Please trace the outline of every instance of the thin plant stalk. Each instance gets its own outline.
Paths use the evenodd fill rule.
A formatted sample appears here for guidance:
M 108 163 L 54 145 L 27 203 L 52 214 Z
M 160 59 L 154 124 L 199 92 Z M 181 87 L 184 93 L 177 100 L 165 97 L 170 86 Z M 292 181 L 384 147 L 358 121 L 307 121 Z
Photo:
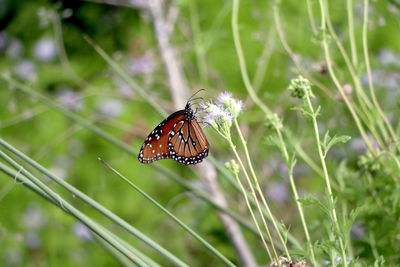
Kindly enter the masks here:
M 278 34 L 280 40 L 284 48 L 301 74 L 309 80 L 320 89 L 329 97 L 333 99 L 334 95 L 330 92 L 329 88 L 324 85 L 312 77 L 304 68 L 300 62 L 298 58 L 289 45 L 287 41 L 283 30 L 282 27 L 280 19 L 279 11 L 278 7 L 279 3 L 275 3 L 273 7 L 274 19 Z
M 273 251 L 275 260 L 279 263 L 278 258 L 272 237 L 262 211 L 261 206 L 257 198 L 256 193 L 253 186 L 248 173 L 238 153 L 237 152 L 236 147 L 233 143 L 231 137 L 229 129 L 225 131 L 226 134 L 223 133 L 216 128 L 214 128 L 217 132 L 227 140 L 246 178 L 248 184 L 250 188 L 252 196 L 258 210 L 266 231 L 269 240 Z M 260 228 L 257 220 L 250 206 L 248 207 L 253 219 L 263 243 L 271 259 L 272 259 L 268 246 L 265 240 Z M 247 194 L 245 194 L 244 197 L 247 198 Z
M 307 11 L 310 22 L 312 29 L 314 35 L 317 35 L 318 33 L 318 32 L 314 18 L 314 16 L 312 6 L 311 0 L 307 0 Z
M 231 140 L 228 140 L 231 148 L 234 153 L 235 156 L 240 165 L 242 170 L 245 175 L 246 179 L 251 190 L 252 195 L 257 207 L 261 218 L 263 223 L 273 251 L 274 255 L 274 257 L 279 266 L 281 266 L 280 265 L 278 257 L 273 240 L 263 214 L 262 211 L 261 206 L 258 200 L 257 199 L 257 195 L 252 184 L 250 177 L 237 151 L 235 146 Z M 268 248 L 266 244 L 262 234 L 260 233 L 261 236 L 264 243 L 264 246 L 266 246 L 268 252 Z M 271 213 L 268 207 L 264 207 L 266 208 L 268 213 Z M 257 220 L 254 218 L 256 224 L 258 224 Z
M 245 87 L 253 101 L 267 116 L 272 114 L 271 110 L 265 105 L 257 95 L 254 90 L 250 81 L 248 74 L 244 55 L 240 40 L 238 25 L 238 12 L 239 0 L 234 0 L 233 4 L 232 23 L 232 29 L 236 51 L 238 56 L 239 60 L 240 69 L 243 81 L 244 81 Z M 305 77 L 309 78 L 311 82 L 319 87 L 328 95 L 333 97 L 327 88 L 320 83 L 314 79 L 305 71 L 303 73 Z M 306 156 L 306 154 L 299 145 L 295 145 L 296 150 L 298 150 L 300 156 Z M 311 167 L 313 168 L 317 165 L 313 163 L 311 158 L 307 157 L 305 160 L 309 162 Z M 314 170 L 321 174 L 321 171 L 318 167 Z M 279 25 L 278 30 L 279 35 L 281 35 L 282 31 L 279 31 L 280 27 Z M 301 64 L 295 65 L 302 69 Z M 273 13 L 277 14 L 276 8 Z
M 149 95 L 144 88 L 143 88 L 130 77 L 118 64 L 118 63 L 113 60 L 104 50 L 93 41 L 90 37 L 85 35 L 84 38 L 95 50 L 118 74 L 119 75 L 125 80 L 126 83 L 144 99 L 159 113 L 163 116 L 167 116 L 167 115 L 164 109 L 155 101 Z
M 205 54 L 205 47 L 201 40 L 203 40 L 200 26 L 199 17 L 197 6 L 197 1 L 192 0 L 189 4 L 190 18 L 193 37 L 194 46 L 196 55 L 197 68 L 199 73 L 200 79 L 203 85 L 208 85 L 208 81 L 207 64 Z
M 167 256 L 167 258 L 175 259 L 175 256 L 153 241 L 124 220 L 107 209 L 99 203 L 71 185 L 47 170 L 47 169 L 7 143 L 7 142 L 0 138 L 0 146 L 3 147 L 35 168 L 42 173 L 64 188 L 70 192 L 75 196 L 83 201 L 117 224 L 137 238 L 145 243 L 151 247 L 162 255 Z
M 364 15 L 362 41 L 363 39 L 363 49 L 366 67 L 367 73 L 370 92 L 372 100 L 380 116 L 381 116 L 390 132 L 391 137 L 393 140 L 397 140 L 397 137 L 392 126 L 384 112 L 381 107 L 376 97 L 375 91 L 372 79 L 371 69 L 368 50 L 367 31 L 368 33 L 368 14 L 369 0 L 364 0 Z
M 216 256 L 227 265 L 230 266 L 236 266 L 230 261 L 211 245 L 199 235 L 179 219 L 160 204 L 128 179 L 103 160 L 99 158 L 100 161 L 108 168 L 143 196 L 163 212 L 166 214 L 179 225 L 191 235 L 195 238 L 201 243 Z
M 271 112 L 269 108 L 262 102 L 255 92 L 253 88 L 248 74 L 242 47 L 241 45 L 239 33 L 238 24 L 239 0 L 233 0 L 233 7 L 231 23 L 233 35 L 234 42 L 237 54 L 238 55 L 241 74 L 247 90 L 250 96 L 257 105 L 262 109 L 265 114 L 270 114 Z
M 244 187 L 239 177 L 238 173 L 234 173 L 234 175 L 238 184 L 239 185 L 243 195 L 244 196 L 247 207 L 253 219 L 256 223 L 255 222 L 258 232 L 259 230 L 260 235 L 261 235 L 262 241 L 266 249 L 270 260 L 274 259 L 273 258 L 269 249 L 266 243 L 264 238 L 262 236 L 263 236 L 260 228 L 254 213 L 251 206 L 250 201 L 249 199 L 253 200 L 254 201 L 253 199 L 249 198 L 248 194 L 248 193 Z
M 352 62 L 354 67 L 357 67 L 358 63 L 358 58 L 357 54 L 355 37 L 354 30 L 353 8 L 353 0 L 347 0 L 346 2 L 348 21 L 349 33 L 349 37 L 351 50 L 351 54 Z
M 292 245 L 298 249 L 302 249 L 302 246 L 291 233 L 287 232 L 287 239 Z M 227 179 L 230 184 L 238 191 L 242 193 L 243 193 L 243 189 L 242 191 L 240 184 L 238 182 L 236 177 L 235 176 L 236 180 L 231 180 L 230 176 L 226 175 L 223 176 L 227 178 Z M 251 197 L 251 193 L 249 192 L 245 189 L 246 196 L 250 203 L 250 204 L 255 206 L 255 200 Z M 268 217 L 267 212 L 265 208 L 261 207 L 263 214 Z M 219 168 L 217 167 L 219 171 L 223 173 L 223 172 L 228 171 L 226 168 Z M 280 232 L 284 231 L 281 225 L 278 225 Z M 283 247 L 277 246 L 280 244 L 276 244 L 277 247 L 283 250 Z M 276 220 L 275 217 L 274 220 Z M 321 172 L 322 174 L 322 169 Z
M 348 108 L 364 141 L 367 147 L 371 154 L 376 155 L 375 149 L 373 147 L 365 131 L 357 114 L 354 109 L 352 104 L 349 98 L 345 93 L 333 70 L 332 65 L 332 61 L 330 55 L 326 33 L 326 23 L 325 6 L 323 0 L 319 0 L 321 11 L 321 22 L 322 40 L 322 44 L 327 65 L 329 73 L 335 85 L 339 91 Z
M 271 28 L 268 33 L 265 42 L 263 51 L 258 61 L 257 62 L 257 68 L 252 80 L 252 89 L 253 87 L 256 93 L 260 88 L 267 73 L 267 68 L 275 48 L 275 34 L 276 34 L 273 28 Z
M 290 160 L 286 145 L 283 139 L 282 134 L 279 128 L 274 126 L 283 150 L 283 154 L 286 162 L 290 164 L 289 169 L 289 178 L 294 197 L 300 216 L 303 228 L 309 248 L 311 255 L 311 260 L 314 266 L 319 266 L 315 258 L 314 250 L 312 245 L 311 240 L 308 229 L 304 214 L 304 212 L 301 203 L 297 200 L 299 200 L 299 198 L 296 186 L 294 181 L 293 172 L 294 163 L 290 163 Z
M 272 223 L 278 235 L 278 236 L 284 247 L 285 252 L 289 260 L 291 259 L 290 254 L 287 248 L 286 243 L 278 227 L 276 222 L 273 217 L 272 213 L 261 189 L 259 184 L 258 179 L 255 173 L 247 147 L 246 142 L 242 134 L 238 123 L 236 118 L 234 118 L 233 123 L 234 124 L 240 138 L 242 145 L 244 148 L 246 158 L 248 166 L 250 170 L 250 172 L 253 178 L 253 183 L 255 184 L 257 192 L 259 194 L 263 204 L 266 209 Z M 250 186 L 252 186 L 252 183 L 250 183 Z
M 143 266 L 145 264 L 139 259 L 133 255 L 133 252 L 129 250 L 109 235 L 94 221 L 74 207 L 68 202 L 55 192 L 30 173 L 0 150 L 0 157 L 14 167 L 15 169 L 19 170 L 21 174 L 25 175 L 29 180 L 39 188 L 52 200 L 59 203 L 62 209 L 86 225 L 90 229 L 97 234 L 129 259 L 134 263 L 135 263 L 139 266 Z M 176 262 L 183 265 L 181 266 L 188 266 L 180 261 Z
M 334 206 L 334 202 L 333 195 L 330 183 L 330 180 L 326 164 L 324 155 L 322 149 L 322 145 L 320 140 L 318 123 L 316 118 L 317 114 L 314 110 L 313 106 L 311 102 L 310 96 L 308 91 L 306 91 L 306 101 L 309 108 L 312 114 L 312 120 L 314 131 L 315 136 L 317 144 L 318 152 L 324 173 L 324 177 L 329 196 L 329 200 L 332 208 L 331 213 L 333 221 L 338 233 L 340 233 L 340 228 L 339 223 L 337 217 L 336 210 Z M 343 262 L 345 267 L 347 266 L 346 253 L 344 243 L 342 238 L 340 235 L 338 236 Z
M 371 111 L 373 108 L 372 104 L 363 89 L 359 78 L 356 73 L 348 55 L 333 27 L 330 17 L 327 3 L 325 3 L 327 12 L 325 13 L 326 17 L 327 26 L 329 31 L 341 53 L 344 60 L 352 78 L 353 82 L 355 86 L 355 90 L 359 104 L 360 104 L 361 110 L 354 107 L 361 118 L 368 127 L 382 148 L 384 145 L 382 140 L 381 142 L 381 138 L 377 132 L 374 120 L 371 114 Z M 379 127 L 378 128 L 381 132 L 386 141 L 388 135 L 386 129 L 383 124 L 381 120 L 378 120 Z

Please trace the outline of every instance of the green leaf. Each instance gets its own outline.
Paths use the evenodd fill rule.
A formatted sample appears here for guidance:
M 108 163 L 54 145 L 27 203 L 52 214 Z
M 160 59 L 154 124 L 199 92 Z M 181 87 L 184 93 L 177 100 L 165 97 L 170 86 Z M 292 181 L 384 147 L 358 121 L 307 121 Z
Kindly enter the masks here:
M 344 143 L 348 142 L 351 138 L 350 136 L 344 136 L 346 135 L 340 136 L 336 136 L 336 135 L 332 137 L 329 136 L 329 132 L 328 130 L 325 134 L 324 139 L 322 145 L 324 153 L 324 157 L 325 157 L 332 146 L 339 143 Z
M 306 206 L 314 206 L 318 207 L 329 216 L 330 213 L 328 207 L 327 207 L 319 200 L 314 196 L 309 195 L 304 198 L 297 199 L 297 201 Z

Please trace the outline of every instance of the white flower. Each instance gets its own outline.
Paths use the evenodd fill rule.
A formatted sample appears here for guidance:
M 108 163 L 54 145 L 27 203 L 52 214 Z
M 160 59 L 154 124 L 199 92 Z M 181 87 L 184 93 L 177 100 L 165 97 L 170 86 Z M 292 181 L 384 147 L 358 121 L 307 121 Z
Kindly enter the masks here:
M 23 216 L 23 222 L 24 224 L 27 228 L 35 230 L 36 229 L 41 229 L 47 222 L 45 218 L 44 219 L 42 210 L 37 207 L 33 206 L 30 206 L 25 212 Z
M 24 237 L 26 246 L 31 249 L 38 249 L 41 245 L 42 241 L 41 238 L 38 233 L 37 233 L 33 231 L 30 231 L 26 233 Z
M 80 93 L 74 90 L 67 88 L 66 88 L 59 92 L 57 96 L 57 100 L 63 104 L 67 109 L 70 109 L 75 111 L 83 108 L 83 106 L 84 102 L 82 97 L 83 97 Z
M 227 105 L 233 100 L 232 95 L 232 93 L 226 91 L 224 92 L 219 94 L 217 98 L 217 102 L 218 104 Z
M 122 102 L 118 100 L 114 99 L 102 99 L 104 100 L 100 100 L 97 104 L 97 109 L 104 115 L 111 117 L 118 117 L 122 114 L 124 107 Z
M 130 62 L 128 66 L 128 70 L 132 75 L 149 74 L 153 73 L 156 69 L 156 66 L 155 62 L 154 57 L 151 53 L 147 53 L 137 58 L 135 58 Z
M 48 62 L 55 60 L 57 56 L 57 46 L 55 40 L 50 38 L 42 38 L 36 42 L 34 46 L 33 53 L 35 58 L 41 61 Z
M 19 40 L 14 38 L 12 39 L 11 39 L 7 47 L 6 51 L 6 55 L 7 57 L 15 59 L 15 58 L 19 58 L 23 55 L 24 51 L 24 46 L 22 42 Z
M 233 101 L 230 109 L 231 109 L 232 114 L 236 117 L 239 115 L 242 110 L 244 106 L 243 102 L 241 100 L 233 99 Z
M 205 122 L 211 125 L 214 125 L 214 123 L 219 124 L 227 122 L 229 123 L 231 122 L 233 118 L 232 114 L 231 114 L 222 107 L 211 102 L 209 102 L 202 106 L 205 108 L 207 114 L 204 119 Z
M 80 222 L 78 222 L 74 224 L 73 229 L 74 234 L 82 240 L 85 241 L 89 241 L 93 240 L 93 237 L 88 227 L 84 224 Z
M 32 82 L 36 80 L 37 78 L 37 71 L 36 66 L 32 61 L 26 60 L 22 60 L 24 61 L 19 62 L 14 68 L 15 73 L 18 77 L 19 78 L 23 80 Z

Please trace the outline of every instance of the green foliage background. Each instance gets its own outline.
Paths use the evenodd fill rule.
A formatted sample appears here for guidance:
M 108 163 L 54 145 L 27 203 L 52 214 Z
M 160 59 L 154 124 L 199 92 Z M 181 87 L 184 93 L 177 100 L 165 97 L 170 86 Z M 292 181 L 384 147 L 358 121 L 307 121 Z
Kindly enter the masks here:
M 87 34 L 125 69 L 144 55 L 151 55 L 145 64 L 150 64 L 151 72 L 130 75 L 169 112 L 173 112 L 167 75 L 159 52 L 150 14 L 146 9 L 115 6 L 84 1 L 8 1 L 0 2 L 0 71 L 18 76 L 17 66 L 24 60 L 34 64 L 36 79 L 22 81 L 41 93 L 57 101 L 65 88 L 81 97 L 83 104 L 78 113 L 106 131 L 138 150 L 148 132 L 163 119 L 134 91 L 128 98 L 121 94 L 121 79 L 82 37 Z M 65 173 L 65 180 L 98 201 L 192 266 L 217 266 L 221 263 L 154 206 L 127 186 L 100 163 L 98 157 L 103 158 L 199 233 L 232 261 L 240 263 L 215 210 L 148 165 L 142 165 L 138 161 L 62 115 L 0 80 L 0 136 L 51 170 Z M 330 90 L 330 96 L 314 87 L 315 103 L 322 107 L 319 122 L 322 134 L 328 129 L 332 134 L 352 136 L 352 141 L 333 147 L 326 160 L 331 175 L 338 208 L 345 202 L 349 210 L 362 207 L 356 220 L 361 234 L 351 240 L 355 255 L 361 264 L 370 265 L 381 256 L 392 266 L 400 262 L 398 254 L 399 241 L 398 170 L 388 163 L 371 172 L 373 181 L 367 182 L 365 165 L 359 157 L 366 154 L 360 134 L 329 76 L 317 71 L 325 59 L 320 43 L 321 36 L 313 35 L 305 2 L 289 0 L 280 3 L 280 14 L 287 41 L 306 70 Z M 253 162 L 274 213 L 301 242 L 305 242 L 295 203 L 291 196 L 286 167 L 277 148 L 266 145 L 265 139 L 271 132 L 264 124 L 264 115 L 247 94 L 241 76 L 230 24 L 232 1 L 207 1 L 172 1 L 180 11 L 171 42 L 179 53 L 192 93 L 201 88 L 207 88 L 203 96 L 207 101 L 224 91 L 231 91 L 235 97 L 244 100 L 246 107 L 239 119 L 247 139 Z M 74 234 L 75 220 L 0 172 L 0 261 L 9 266 L 116 266 L 120 264 L 94 240 L 82 240 Z M 270 58 L 257 94 L 272 111 L 277 112 L 310 157 L 319 163 L 311 123 L 291 108 L 298 103 L 286 89 L 290 81 L 300 73 L 282 46 L 273 19 L 273 1 L 252 1 L 241 2 L 239 21 L 241 38 L 250 77 L 254 77 L 264 49 L 270 49 Z M 384 1 L 371 2 L 368 37 L 369 52 L 378 99 L 397 131 L 398 98 L 400 58 L 399 11 L 398 2 Z M 58 42 L 53 21 L 47 21 L 44 12 L 57 14 L 62 30 L 63 42 L 70 68 L 63 65 L 58 56 L 49 62 L 40 61 L 34 54 L 35 43 L 43 37 Z M 312 194 L 321 199 L 325 189 L 323 180 L 300 159 L 294 177 L 302 196 Z M 335 28 L 346 49 L 350 51 L 345 0 L 329 2 L 329 12 Z M 312 206 L 304 208 L 313 240 L 327 240 L 329 218 L 321 211 Z M 355 36 L 359 60 L 356 71 L 367 89 L 361 42 L 363 1 L 354 1 Z M 210 127 L 204 129 L 209 139 L 211 155 L 222 163 L 233 159 L 228 146 Z M 168 168 L 199 188 L 204 187 L 195 170 L 169 160 L 154 163 Z M 82 211 L 123 237 L 124 232 L 66 192 L 60 189 L 60 194 Z M 246 216 L 246 207 L 242 198 L 225 180 L 219 179 L 231 208 Z M 341 83 L 351 83 L 351 78 L 341 56 L 330 39 L 332 57 Z M 243 231 L 259 263 L 267 264 L 268 260 L 259 240 L 244 229 Z M 201 76 L 196 55 L 194 34 L 205 51 L 206 79 Z M 283 184 L 289 197 L 279 203 L 267 195 L 274 183 Z M 159 255 L 131 236 L 125 239 L 163 265 L 167 264 Z M 123 110 L 114 117 L 105 114 L 104 105 L 114 99 Z M 29 226 L 30 210 L 38 211 L 43 224 L 39 227 Z M 27 245 L 28 235 L 33 232 L 40 238 L 40 244 L 31 249 Z M 11 43 L 18 40 L 24 50 L 15 56 L 10 54 Z M 317 1 L 312 1 L 315 20 L 319 25 L 320 15 Z M 194 32 L 193 14 L 198 16 L 200 31 Z M 384 52 L 391 54 L 391 62 L 385 61 Z M 340 176 L 346 185 L 344 189 L 337 183 Z M 371 232 L 375 236 L 375 247 L 371 245 Z M 58 188 L 54 183 L 48 182 L 51 187 Z

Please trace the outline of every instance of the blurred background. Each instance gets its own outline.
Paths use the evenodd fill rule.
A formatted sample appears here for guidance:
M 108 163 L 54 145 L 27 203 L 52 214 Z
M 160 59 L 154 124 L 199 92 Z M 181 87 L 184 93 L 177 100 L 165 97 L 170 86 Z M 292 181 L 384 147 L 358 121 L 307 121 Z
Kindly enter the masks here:
M 233 40 L 231 24 L 232 1 L 150 1 L 157 4 L 149 6 L 147 0 L 27 1 L 0 0 L 0 70 L 67 109 L 76 113 L 137 151 L 148 134 L 168 114 L 183 108 L 189 96 L 201 88 L 207 89 L 200 95 L 206 102 L 226 90 L 245 102 L 245 109 L 239 118 L 262 187 L 274 213 L 300 242 L 304 242 L 304 237 L 290 189 L 286 166 L 278 149 L 267 144 L 265 139 L 271 132 L 264 124 L 264 114 L 253 102 L 245 89 Z M 118 215 L 192 266 L 217 266 L 221 263 L 178 226 L 98 161 L 100 156 L 185 222 L 237 265 L 240 261 L 224 225 L 215 209 L 150 165 L 140 164 L 137 159 L 60 113 L 0 79 L 0 136 L 5 140 Z M 290 80 L 298 75 L 300 69 L 293 63 L 293 57 L 326 91 L 314 87 L 317 105 L 321 105 L 320 130 L 353 137 L 351 141 L 333 148 L 327 159 L 329 169 L 334 172 L 342 160 L 346 160 L 348 167 L 358 171 L 357 158 L 367 150 L 347 109 L 328 75 L 318 34 L 314 34 L 306 4 L 295 0 L 282 1 L 280 5 L 281 27 L 293 53 L 292 58 L 282 45 L 274 20 L 273 1 L 250 0 L 240 3 L 239 28 L 250 80 L 259 98 L 274 112 L 278 113 L 311 158 L 318 162 L 311 124 L 290 108 L 299 103 L 286 90 Z M 98 243 L 87 227 L 4 174 L 0 172 L 0 266 L 120 266 L 119 262 Z M 379 100 L 390 118 L 397 121 L 400 56 L 400 10 L 398 1 L 372 1 L 369 9 L 368 40 L 373 78 Z M 241 195 L 226 182 L 212 164 L 207 163 L 194 167 L 181 165 L 171 160 L 163 160 L 151 164 L 164 167 L 180 177 L 194 188 L 208 192 L 207 169 L 215 173 L 228 205 L 239 214 L 246 216 L 246 207 Z M 300 195 L 323 193 L 323 180 L 300 159 L 295 169 L 295 177 Z M 346 1 L 340 0 L 330 6 L 329 13 L 338 36 L 349 51 Z M 220 166 L 233 158 L 228 144 L 209 127 L 204 127 L 210 146 L 210 154 Z M 38 175 L 79 209 L 117 234 L 124 236 L 124 231 L 57 186 L 46 177 Z M 361 36 L 363 1 L 353 0 L 357 52 L 362 62 Z M 267 264 L 268 260 L 259 240 L 245 229 L 241 229 L 258 263 Z M 311 207 L 305 209 L 314 238 L 327 234 L 319 222 L 324 214 Z M 363 239 L 366 227 L 359 221 L 354 236 L 358 254 L 372 259 L 370 246 Z M 342 68 L 345 64 L 337 49 L 332 49 L 332 55 L 339 79 L 351 91 L 349 73 Z M 127 235 L 126 240 L 163 265 L 169 265 L 158 254 L 133 237 Z M 360 63 L 356 71 L 365 87 L 367 83 L 364 64 Z M 321 23 L 318 2 L 311 1 L 317 26 Z M 149 99 L 166 112 L 161 114 L 145 99 Z M 139 92 L 125 77 L 132 79 L 143 91 Z M 349 189 L 346 196 L 358 195 Z M 172 51 L 172 62 L 167 56 Z

